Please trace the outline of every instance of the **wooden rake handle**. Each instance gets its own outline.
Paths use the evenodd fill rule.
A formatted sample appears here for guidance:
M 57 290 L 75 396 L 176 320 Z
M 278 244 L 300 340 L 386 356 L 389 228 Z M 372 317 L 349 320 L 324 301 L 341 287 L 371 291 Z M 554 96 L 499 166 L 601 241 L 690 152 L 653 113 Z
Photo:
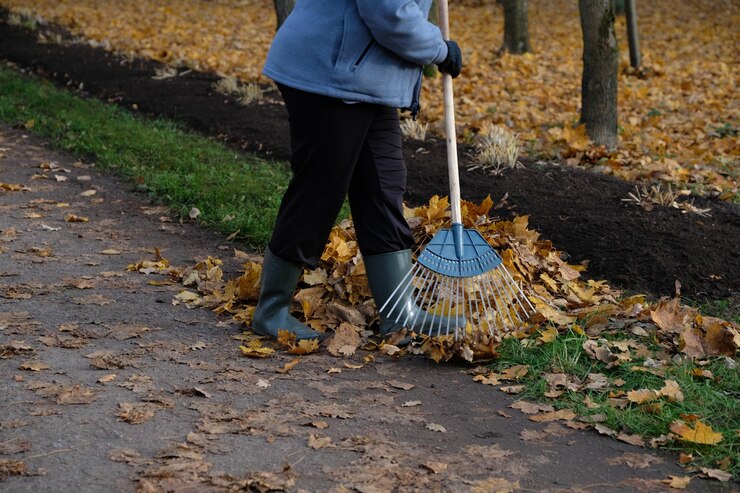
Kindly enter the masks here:
M 453 224 L 462 224 L 460 186 L 456 137 L 454 107 L 454 100 L 452 78 L 449 74 L 443 73 L 444 110 L 445 118 L 445 128 L 447 149 L 448 171 L 450 190 L 451 218 Z M 444 39 L 449 41 L 449 12 L 447 0 L 439 0 L 439 25 Z

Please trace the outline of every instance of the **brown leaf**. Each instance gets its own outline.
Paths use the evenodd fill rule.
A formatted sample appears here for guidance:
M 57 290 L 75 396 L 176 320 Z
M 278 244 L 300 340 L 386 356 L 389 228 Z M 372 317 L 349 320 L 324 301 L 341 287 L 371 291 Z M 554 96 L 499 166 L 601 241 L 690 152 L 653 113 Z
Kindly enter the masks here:
M 316 450 L 331 446 L 333 449 L 333 445 L 331 443 L 331 437 L 321 437 L 317 435 L 311 434 L 309 436 L 307 445 L 312 449 Z
M 510 405 L 509 407 L 520 410 L 522 413 L 529 414 L 535 414 L 543 411 L 550 412 L 555 409 L 550 405 L 538 403 L 531 402 L 520 400 Z
M 140 424 L 148 421 L 154 417 L 156 409 L 156 406 L 150 403 L 127 403 L 119 403 L 120 410 L 117 415 L 121 421 L 124 421 L 130 424 Z
M 20 370 L 31 371 L 36 372 L 48 369 L 51 367 L 44 362 L 38 361 L 25 361 L 20 364 L 19 367 Z
M 0 455 L 8 455 L 26 452 L 26 451 L 30 450 L 32 446 L 30 441 L 25 439 L 19 439 L 11 439 L 0 443 Z
M 335 331 L 334 335 L 330 339 L 327 344 L 327 351 L 334 356 L 343 356 L 345 357 L 354 355 L 357 348 L 361 345 L 362 341 L 359 332 L 359 328 L 344 321 Z
M 276 370 L 276 372 L 284 374 L 288 373 L 291 369 L 292 369 L 300 362 L 300 358 L 295 358 L 290 361 L 291 362 L 286 363 L 283 367 Z
M 651 454 L 631 452 L 623 452 L 621 456 L 608 458 L 606 462 L 611 465 L 625 464 L 626 465 L 633 469 L 643 469 L 651 467 L 655 464 L 661 464 L 665 461 L 659 457 Z
M 662 480 L 662 483 L 667 484 L 670 488 L 675 489 L 686 489 L 692 479 L 691 476 L 685 476 L 681 477 L 679 476 L 669 475 L 669 478 Z
M 402 390 L 409 390 L 414 389 L 415 385 L 410 383 L 398 381 L 396 380 L 391 380 L 387 382 L 391 387 Z
M 97 394 L 91 389 L 83 387 L 79 385 L 76 385 L 64 388 L 57 394 L 56 403 L 62 405 L 82 405 L 91 403 L 97 399 Z
M 434 474 L 437 474 L 445 471 L 449 468 L 447 463 L 432 461 L 428 461 L 421 464 L 420 466 L 425 469 Z
M 530 420 L 537 422 L 546 422 L 558 420 L 571 420 L 576 417 L 576 413 L 570 409 L 562 409 L 557 411 L 552 411 L 541 414 L 534 415 L 529 417 Z

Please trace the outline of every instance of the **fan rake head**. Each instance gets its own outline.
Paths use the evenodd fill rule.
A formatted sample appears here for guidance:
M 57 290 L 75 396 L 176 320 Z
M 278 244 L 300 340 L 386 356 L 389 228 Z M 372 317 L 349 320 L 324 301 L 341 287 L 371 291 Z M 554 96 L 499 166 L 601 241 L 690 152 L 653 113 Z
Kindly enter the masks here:
M 389 317 L 396 313 L 395 322 L 400 323 L 417 333 L 435 336 L 454 334 L 455 338 L 475 337 L 485 334 L 497 339 L 505 332 L 513 329 L 535 312 L 534 307 L 505 267 L 501 258 L 477 230 L 465 229 L 459 224 L 453 224 L 451 229 L 440 230 L 419 256 L 416 264 L 406 275 L 391 296 L 380 309 L 380 314 Z M 399 303 L 411 299 L 421 310 L 396 311 Z M 434 323 L 427 323 L 427 318 L 434 319 Z M 404 312 L 406 320 L 400 320 Z

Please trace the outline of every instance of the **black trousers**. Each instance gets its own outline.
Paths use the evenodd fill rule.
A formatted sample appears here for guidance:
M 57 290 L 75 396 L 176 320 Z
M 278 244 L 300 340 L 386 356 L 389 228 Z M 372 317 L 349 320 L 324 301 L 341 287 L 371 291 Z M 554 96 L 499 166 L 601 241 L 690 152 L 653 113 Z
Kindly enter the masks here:
M 279 258 L 315 268 L 319 261 L 330 233 L 344 200 L 348 196 L 360 251 L 366 256 L 407 249 L 413 245 L 413 238 L 408 224 L 403 216 L 403 196 L 406 184 L 406 168 L 402 153 L 402 138 L 396 109 L 379 105 L 363 103 L 348 104 L 341 100 L 314 94 L 279 85 L 289 115 L 293 176 L 282 200 L 269 248 Z

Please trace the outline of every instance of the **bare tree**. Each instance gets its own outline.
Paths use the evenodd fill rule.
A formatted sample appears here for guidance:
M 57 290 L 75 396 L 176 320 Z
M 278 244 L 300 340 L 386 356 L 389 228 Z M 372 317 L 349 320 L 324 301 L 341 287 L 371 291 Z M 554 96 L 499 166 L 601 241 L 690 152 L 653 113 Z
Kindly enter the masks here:
M 583 61 L 581 122 L 585 124 L 588 136 L 596 143 L 611 149 L 617 148 L 617 95 L 618 61 L 619 54 L 614 25 L 614 0 L 579 0 L 580 17 L 583 36 Z
M 501 0 L 501 4 L 504 12 L 504 42 L 501 51 L 507 51 L 511 53 L 519 54 L 531 51 L 528 29 L 528 0 Z
M 283 23 L 292 10 L 295 4 L 295 0 L 274 0 L 274 5 L 277 16 L 277 27 L 279 28 Z

